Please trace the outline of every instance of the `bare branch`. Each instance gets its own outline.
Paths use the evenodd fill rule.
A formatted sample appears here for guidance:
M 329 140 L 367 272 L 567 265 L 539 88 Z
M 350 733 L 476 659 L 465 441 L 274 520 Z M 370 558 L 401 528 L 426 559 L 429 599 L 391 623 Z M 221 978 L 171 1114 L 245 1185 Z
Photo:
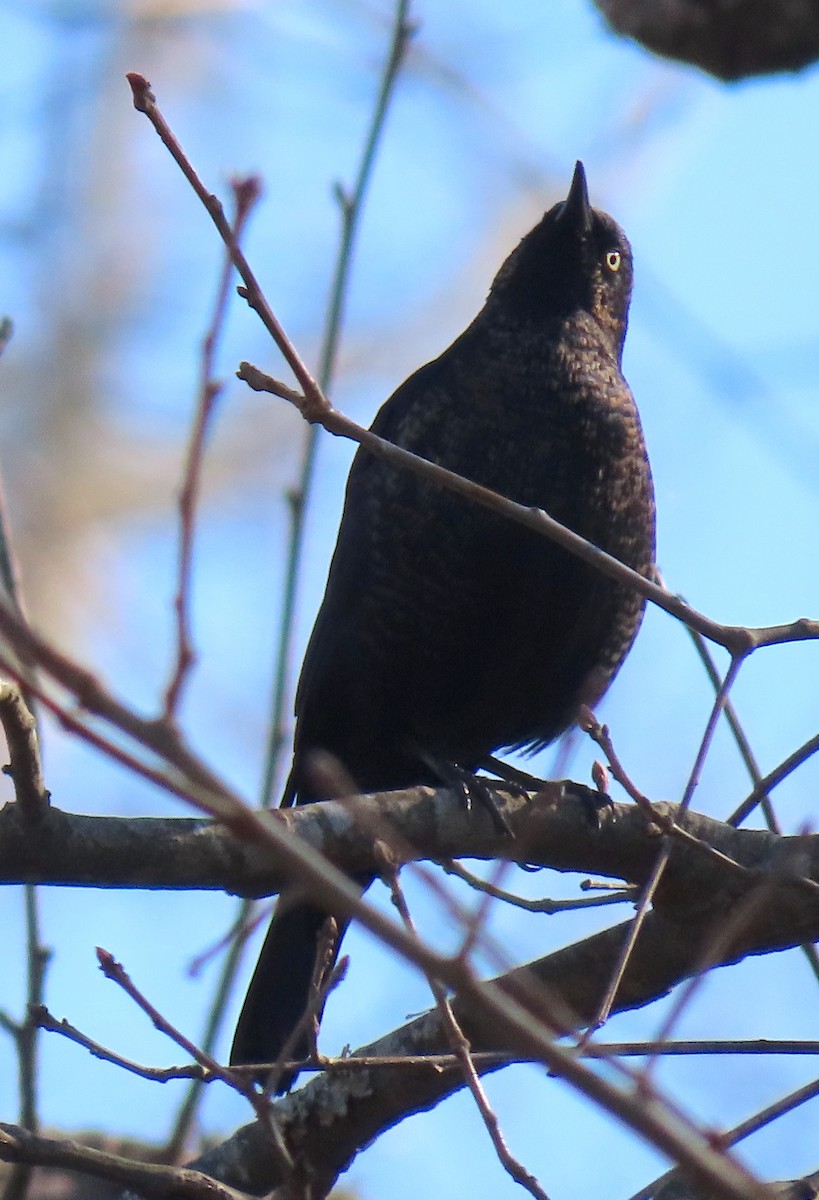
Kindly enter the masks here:
M 551 1070 L 563 1075 L 565 1060 L 559 1047 L 541 1034 L 542 1006 L 532 1007 L 534 995 L 559 994 L 580 1021 L 593 1012 L 621 947 L 625 928 L 620 925 L 553 954 L 496 982 L 462 990 L 454 1001 L 454 1012 L 472 1048 L 473 1061 L 480 1073 L 500 1067 L 507 1059 L 481 1059 L 485 1050 L 505 1051 L 517 1058 L 532 1057 L 548 1063 Z M 342 1067 L 308 1083 L 298 1093 L 276 1105 L 284 1135 L 299 1161 L 321 1162 L 323 1170 L 343 1171 L 361 1147 L 412 1112 L 427 1109 L 462 1085 L 461 1068 L 455 1063 L 449 1066 L 436 1060 L 407 1070 L 383 1064 L 369 1072 L 359 1066 L 346 1080 Z M 721 915 L 692 911 L 682 921 L 654 912 L 649 914 L 615 1002 L 618 1010 L 641 1006 L 666 993 L 679 978 L 692 970 Z M 236 1160 L 241 1160 L 242 1186 L 260 1196 L 275 1185 L 262 1137 L 248 1125 L 220 1149 L 202 1157 L 195 1165 L 233 1183 Z M 438 1015 L 432 1012 L 357 1052 L 356 1057 L 439 1055 L 450 1049 Z M 655 1121 L 665 1109 L 650 1086 L 641 1101 L 647 1119 L 642 1132 L 659 1145 Z M 522 1025 L 508 1025 L 501 996 L 527 997 Z M 800 901 L 793 893 L 781 908 L 782 892 L 767 915 L 778 910 L 783 929 L 800 910 Z M 743 1195 L 729 1191 L 712 1177 L 710 1185 L 713 1195 Z M 690 1127 L 686 1142 L 689 1151 L 701 1143 Z M 618 1115 L 624 1114 L 609 1092 L 605 1102 Z M 743 948 L 734 946 L 725 962 L 736 960 Z M 766 1194 L 746 1181 L 749 1196 Z M 683 1150 L 686 1170 L 699 1170 Z M 728 1164 L 721 1151 L 710 1148 L 722 1166 Z
M 292 402 L 309 422 L 317 422 L 330 433 L 353 440 L 384 460 L 413 471 L 429 481 L 466 497 L 498 514 L 540 533 L 618 582 L 630 587 L 683 623 L 728 650 L 732 657 L 742 658 L 762 647 L 819 638 L 819 620 L 800 619 L 786 624 L 759 628 L 725 625 L 714 621 L 681 601 L 677 595 L 636 572 L 558 522 L 541 509 L 528 508 L 385 440 L 332 407 L 327 399 L 314 390 L 300 394 L 249 363 L 242 361 L 236 374 L 255 390 L 269 392 Z
M 218 1184 L 212 1177 L 188 1168 L 175 1168 L 144 1163 L 85 1146 L 76 1141 L 43 1137 L 5 1123 L 0 1123 L 0 1160 L 46 1167 L 60 1167 L 134 1188 L 148 1200 L 171 1200 L 176 1196 L 189 1197 L 193 1200 L 244 1200 L 243 1192 Z
M 0 717 L 10 756 L 10 764 L 2 769 L 13 781 L 17 800 L 27 820 L 36 821 L 48 806 L 50 795 L 44 784 L 36 721 L 27 706 L 19 687 L 0 681 Z
M 498 833 L 487 813 L 467 813 L 445 789 L 416 788 L 364 797 L 318 802 L 279 814 L 269 823 L 290 841 L 350 873 L 377 870 L 380 862 L 374 847 L 372 830 L 380 825 L 400 836 L 401 862 L 461 857 L 531 863 L 558 870 L 603 875 L 640 885 L 648 878 L 655 860 L 660 833 L 635 807 L 621 803 L 601 815 L 600 827 L 591 828 L 585 803 L 568 792 L 557 802 L 562 789 L 558 786 L 532 798 L 498 791 L 516 835 L 513 840 Z M 41 882 L 74 886 L 219 890 L 252 896 L 275 895 L 288 879 L 288 873 L 262 845 L 237 840 L 220 825 L 197 818 L 138 818 L 68 814 L 52 806 L 35 842 L 12 805 L 0 811 L 0 883 Z M 695 842 L 675 841 L 663 888 L 669 902 L 716 892 L 717 888 L 752 886 L 772 873 L 819 881 L 819 834 L 778 837 L 765 830 L 739 829 L 691 811 L 679 823 Z M 677 815 L 676 806 L 658 802 L 656 812 L 668 820 Z M 722 859 L 734 860 L 744 871 L 726 871 Z M 702 854 L 697 842 L 714 846 L 717 856 Z M 808 901 L 816 888 L 802 883 Z
M 490 1104 L 472 1057 L 471 1047 L 454 1013 L 444 988 L 432 977 L 427 978 L 442 1025 L 453 1052 L 500 1162 L 509 1175 L 537 1200 L 549 1200 L 547 1195 L 535 1177 L 511 1154 L 502 1133 L 498 1119 Z M 406 927 L 414 933 L 415 927 L 399 879 L 398 872 L 393 870 L 388 879 L 393 903 L 399 912 Z
M 54 1017 L 44 1005 L 40 1005 L 32 1010 L 32 1016 L 39 1028 L 52 1033 L 56 1033 L 84 1049 L 94 1057 L 102 1061 L 108 1062 L 144 1079 L 162 1083 L 181 1078 L 196 1078 L 202 1080 L 221 1078 L 221 1074 L 214 1073 L 200 1063 L 195 1063 L 184 1067 L 154 1068 L 144 1066 L 127 1059 L 90 1038 L 65 1019 L 60 1020 Z
M 512 893 L 476 875 L 453 860 L 441 861 L 441 868 L 448 874 L 460 879 L 475 890 L 528 912 L 552 915 L 566 911 L 574 911 L 584 908 L 596 908 L 636 900 L 636 888 L 619 888 L 604 895 L 558 900 L 549 898 L 531 899 Z
M 215 379 L 215 361 L 219 338 L 225 323 L 233 266 L 230 255 L 226 254 L 219 281 L 211 321 L 202 346 L 198 404 L 193 423 L 179 498 L 179 542 L 177 584 L 174 599 L 174 609 L 176 616 L 176 660 L 165 694 L 164 715 L 169 721 L 174 718 L 185 681 L 195 661 L 190 624 L 190 603 L 192 562 L 196 512 L 201 484 L 201 476 L 205 445 L 215 404 L 222 387 Z M 237 243 L 260 193 L 259 180 L 251 179 L 233 181 L 233 192 L 236 208 L 232 231 Z
M 734 1145 L 780 1117 L 819 1096 L 819 1079 L 814 1081 L 794 1091 L 721 1136 L 725 1145 Z M 651 1200 L 652 1196 L 660 1200 L 660 1189 L 666 1186 L 673 1180 L 680 1180 L 680 1171 L 675 1168 L 661 1176 L 632 1196 L 629 1200 Z M 813 1193 L 807 1188 L 796 1187 L 792 1195 L 792 1200 L 798 1200 L 815 1195 L 819 1182 L 819 1172 L 810 1177 Z M 787 1194 L 782 1200 L 791 1200 L 791 1195 Z M 670 1190 L 666 1200 L 673 1200 Z M 691 1200 L 698 1200 L 693 1195 Z
M 260 1124 L 265 1130 L 280 1168 L 288 1175 L 293 1171 L 293 1162 L 276 1123 L 276 1119 L 265 1097 L 256 1092 L 250 1079 L 245 1080 L 242 1075 L 222 1066 L 210 1055 L 204 1052 L 162 1015 L 158 1010 L 134 984 L 122 966 L 109 952 L 97 946 L 97 957 L 100 968 L 105 976 L 119 986 L 149 1018 L 157 1030 L 169 1038 L 186 1052 L 201 1066 L 245 1097 L 252 1107 Z

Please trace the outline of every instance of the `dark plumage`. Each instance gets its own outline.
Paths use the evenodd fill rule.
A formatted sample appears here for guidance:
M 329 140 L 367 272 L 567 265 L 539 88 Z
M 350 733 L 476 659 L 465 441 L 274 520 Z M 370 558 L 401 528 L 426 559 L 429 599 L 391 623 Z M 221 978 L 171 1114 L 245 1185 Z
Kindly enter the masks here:
M 473 770 L 499 748 L 535 749 L 553 740 L 572 723 L 579 702 L 593 703 L 603 694 L 628 652 L 643 616 L 644 601 L 547 540 L 360 450 L 352 465 L 335 555 L 300 677 L 293 765 L 284 803 L 316 800 L 310 781 L 310 751 L 330 751 L 363 793 L 436 781 L 435 761 Z M 383 406 L 372 427 L 381 436 L 529 506 L 536 506 L 645 575 L 654 561 L 654 503 L 650 470 L 635 402 L 620 370 L 632 281 L 632 251 L 613 219 L 589 207 L 583 166 L 578 162 L 566 201 L 552 208 L 503 264 L 481 313 L 441 356 L 412 375 Z M 273 1061 L 304 1009 L 323 912 L 301 903 L 275 914 L 236 1030 L 231 1062 Z

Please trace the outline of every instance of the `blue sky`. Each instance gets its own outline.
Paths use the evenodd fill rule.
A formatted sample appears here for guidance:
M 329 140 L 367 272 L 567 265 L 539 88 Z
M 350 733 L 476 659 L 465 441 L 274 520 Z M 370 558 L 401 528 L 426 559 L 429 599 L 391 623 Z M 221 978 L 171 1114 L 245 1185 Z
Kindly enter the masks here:
M 408 372 L 443 349 L 477 311 L 498 264 L 543 211 L 565 192 L 576 157 L 585 161 L 594 203 L 614 213 L 635 247 L 636 287 L 624 365 L 643 415 L 658 491 L 660 564 L 670 585 L 718 620 L 764 625 L 818 612 L 817 489 L 819 326 L 814 284 L 819 272 L 816 72 L 726 87 L 608 36 L 586 1 L 441 3 L 415 5 L 419 31 L 390 115 L 359 238 L 334 401 L 364 423 Z M 145 121 L 132 111 L 123 71 L 141 70 L 211 188 L 235 172 L 260 171 L 267 187 L 246 244 L 271 301 L 309 360 L 316 354 L 338 226 L 331 184 L 352 178 L 383 55 L 389 10 L 383 3 L 254 2 L 158 12 L 90 2 L 0 10 L 0 265 L 0 309 L 14 317 L 18 333 L 1 365 L 0 452 L 13 517 L 31 540 L 22 560 L 50 591 L 28 600 L 47 628 L 140 707 L 156 704 L 171 653 L 175 486 L 195 392 L 199 350 L 221 255 L 207 221 Z M 277 359 L 251 314 L 235 305 L 219 363 L 227 384 L 217 419 L 197 550 L 194 617 L 201 662 L 184 707 L 185 730 L 202 753 L 252 799 L 257 793 L 287 526 L 283 490 L 293 480 L 301 430 L 295 415 L 230 381 L 240 357 L 277 370 Z M 223 930 L 233 908 L 222 896 L 44 891 L 45 938 L 56 947 L 47 1002 L 97 1039 L 146 1062 L 176 1061 L 176 1055 L 95 970 L 93 945 L 108 947 L 171 1017 L 197 1037 L 215 967 L 191 981 L 186 963 Z M 709 690 L 681 629 L 653 611 L 603 711 L 633 777 L 654 798 L 679 798 L 708 714 Z M 506 1070 L 487 1084 L 512 1147 L 556 1198 L 596 1188 L 627 1195 L 660 1168 L 655 1156 L 538 1069 Z M 351 1174 L 364 1196 L 380 1194 L 387 1171 L 394 1197 L 454 1191 L 498 1199 L 517 1192 L 497 1166 L 468 1099 L 406 1123 L 364 1154 Z M 161 1136 L 180 1093 L 132 1080 L 50 1037 L 43 1049 L 44 1120 L 50 1125 Z M 691 1035 L 815 1036 L 815 993 L 797 954 L 715 974 L 685 1018 Z M 745 666 L 734 695 L 764 771 L 817 730 L 817 646 L 767 650 Z M 324 1022 L 328 1048 L 367 1040 L 429 1004 L 425 985 L 359 934 L 348 941 L 354 969 Z M 806 1061 L 668 1063 L 659 1075 L 701 1118 L 731 1124 L 811 1074 Z M 50 728 L 45 753 L 56 803 L 77 811 L 181 813 L 175 801 L 137 785 Z M 303 646 L 322 590 L 352 448 L 328 439 L 320 448 L 296 638 Z M 47 573 L 37 573 L 37 545 L 56 545 L 42 491 L 65 497 L 72 463 L 60 451 L 61 423 L 69 399 L 102 449 L 81 459 L 89 493 L 98 494 L 97 472 L 126 481 L 78 513 Z M 729 735 L 719 732 L 694 804 L 721 817 L 750 790 Z M 784 1177 L 816 1165 L 803 1159 L 810 1109 L 748 1144 L 747 1157 L 766 1175 Z M 582 935 L 587 919 L 545 920 L 496 913 L 498 937 L 523 960 Z M 788 832 L 815 824 L 817 769 L 810 763 L 782 791 L 779 816 Z M 249 1116 L 240 1101 L 214 1089 L 203 1111 L 208 1132 L 227 1131 Z M 9 1042 L 0 1041 L 0 1112 L 13 1120 L 16 1094 Z M 22 945 L 22 900 L 11 891 L 0 896 L 10 950 Z M 661 1020 L 656 1010 L 614 1021 L 610 1036 L 650 1036 Z M 531 894 L 569 892 L 577 883 L 543 874 L 520 881 Z M 0 1004 L 19 1014 L 22 986 L 13 973 L 0 980 Z M 587 779 L 593 751 L 578 743 L 570 773 Z M 55 313 L 69 311 L 68 342 L 54 338 Z M 422 895 L 417 912 L 436 920 Z

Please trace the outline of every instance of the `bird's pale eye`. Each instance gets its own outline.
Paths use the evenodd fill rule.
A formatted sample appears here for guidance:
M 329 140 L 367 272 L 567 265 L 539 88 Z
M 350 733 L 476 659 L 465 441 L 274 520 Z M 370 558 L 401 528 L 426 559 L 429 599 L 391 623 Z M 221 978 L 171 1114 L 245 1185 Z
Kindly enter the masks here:
M 605 255 L 604 261 L 606 266 L 611 273 L 616 273 L 619 269 L 621 264 L 622 258 L 620 251 L 616 250 L 609 250 Z

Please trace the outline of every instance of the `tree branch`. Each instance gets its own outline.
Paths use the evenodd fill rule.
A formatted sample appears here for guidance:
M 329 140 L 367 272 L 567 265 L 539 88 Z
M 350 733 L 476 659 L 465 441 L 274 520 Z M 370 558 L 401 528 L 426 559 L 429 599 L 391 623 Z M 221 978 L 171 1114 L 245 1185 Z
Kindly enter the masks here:
M 193 1200 L 243 1200 L 226 1186 L 220 1186 L 210 1177 L 189 1168 L 174 1168 L 141 1162 L 99 1150 L 71 1140 L 50 1138 L 34 1134 L 12 1125 L 0 1123 L 0 1160 L 55 1168 L 59 1167 L 137 1188 L 141 1196 L 154 1200 L 170 1200 L 174 1197 L 189 1197 Z
M 448 790 L 419 787 L 396 792 L 315 803 L 265 816 L 349 874 L 376 871 L 381 860 L 373 830 L 399 862 L 461 858 L 511 861 L 644 883 L 653 866 L 663 832 L 632 805 L 618 804 L 600 814 L 599 829 L 591 826 L 584 798 L 569 793 L 581 785 L 553 784 L 535 796 L 498 791 L 499 799 L 516 836 L 499 835 L 489 814 L 479 810 L 467 811 Z M 140 818 L 70 814 L 52 806 L 39 824 L 35 839 L 14 804 L 0 809 L 0 884 L 32 882 L 66 886 L 216 890 L 256 897 L 277 894 L 289 877 L 264 846 L 236 839 L 220 824 L 197 818 Z M 663 903 L 673 903 L 729 886 L 742 887 L 771 872 L 819 882 L 819 834 L 781 837 L 766 830 L 738 829 L 693 811 L 680 820 L 686 838 L 675 840 L 660 896 Z M 677 805 L 661 803 L 653 808 L 667 823 L 677 816 Z M 703 853 L 700 843 L 717 849 L 719 856 Z M 723 861 L 741 866 L 739 873 Z
M 464 1085 L 460 1066 L 435 1063 L 329 1073 L 314 1079 L 275 1107 L 280 1128 L 295 1160 L 337 1175 L 348 1168 L 360 1148 L 412 1113 L 427 1109 Z M 593 936 L 504 977 L 497 985 L 477 985 L 471 994 L 457 997 L 453 1008 L 475 1054 L 505 1049 L 518 1054 L 527 1038 L 521 1030 L 510 1041 L 480 1002 L 504 997 L 558 996 L 567 1017 L 563 1032 L 578 1028 L 595 1012 L 620 950 L 628 925 L 623 924 Z M 630 960 L 614 1006 L 614 1012 L 641 1007 L 659 998 L 695 971 L 723 913 L 698 910 L 696 903 L 671 917 L 656 911 L 649 914 Z M 263 1132 L 251 1124 L 193 1164 L 224 1182 L 263 1195 L 278 1183 Z M 795 945 L 792 922 L 803 923 L 802 899 L 792 880 L 783 880 L 772 892 L 765 912 L 766 940 L 764 946 L 757 931 L 746 928 L 730 948 L 724 948 L 719 965 L 726 965 L 747 954 Z M 356 1056 L 443 1055 L 450 1047 L 437 1012 L 432 1011 L 356 1052 Z M 537 1040 L 537 1015 L 530 1011 L 527 1027 L 533 1042 Z M 475 1059 L 482 1075 L 504 1064 L 497 1062 L 484 1063 Z M 816 933 L 819 902 L 813 901 L 811 922 Z M 640 1099 L 649 1113 L 654 1102 L 650 1091 Z

